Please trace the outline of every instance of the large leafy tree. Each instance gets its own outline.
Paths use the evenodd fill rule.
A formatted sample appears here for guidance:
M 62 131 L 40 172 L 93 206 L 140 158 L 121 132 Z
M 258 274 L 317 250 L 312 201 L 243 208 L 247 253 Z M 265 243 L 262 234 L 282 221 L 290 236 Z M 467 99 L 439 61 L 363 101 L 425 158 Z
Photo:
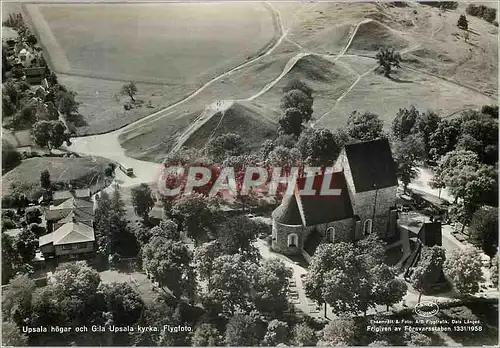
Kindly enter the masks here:
M 494 207 L 484 207 L 479 209 L 473 214 L 469 229 L 470 242 L 476 246 L 482 249 L 485 253 L 491 257 L 496 254 L 498 246 L 498 208 Z
M 183 295 L 192 300 L 196 290 L 196 279 L 194 270 L 191 265 L 192 259 L 191 253 L 185 244 L 179 241 L 174 241 L 161 237 L 153 237 L 150 242 L 143 247 L 142 252 L 142 257 L 143 267 L 160 285 L 168 294 L 167 288 L 172 295 L 179 299 Z
M 5 318 L 13 322 L 17 325 L 21 326 L 25 325 L 31 314 L 32 303 L 32 296 L 35 289 L 35 282 L 26 275 L 18 275 L 10 281 L 3 291 L 2 296 L 2 312 Z
M 268 324 L 267 331 L 262 342 L 262 345 L 267 346 L 276 346 L 280 344 L 288 344 L 291 334 L 290 329 L 287 323 L 276 319 L 272 319 Z
M 194 260 L 200 279 L 206 281 L 207 285 L 208 291 L 210 291 L 212 287 L 211 285 L 212 275 L 214 271 L 214 267 L 213 263 L 217 257 L 221 256 L 222 252 L 222 248 L 217 240 L 213 241 L 207 242 L 197 247 L 194 254 Z
M 438 280 L 446 258 L 444 250 L 438 246 L 429 247 L 423 246 L 421 251 L 421 255 L 417 267 L 414 268 L 410 280 L 413 286 L 419 293 L 418 303 L 420 303 L 421 296 L 424 292 L 428 291 L 429 287 Z
M 317 342 L 317 337 L 315 331 L 305 323 L 302 323 L 295 326 L 293 330 L 293 344 L 296 346 L 316 346 Z
M 218 163 L 222 163 L 227 157 L 232 156 L 236 156 L 244 154 L 246 150 L 244 142 L 240 135 L 233 133 L 228 133 L 212 138 L 207 144 L 205 150 L 205 154 L 215 162 Z
M 313 91 L 307 84 L 302 81 L 298 79 L 291 79 L 283 88 L 283 93 L 285 94 L 293 90 L 299 90 L 303 92 L 307 97 L 312 98 L 312 95 Z
M 255 316 L 237 314 L 237 315 L 231 317 L 227 325 L 225 335 L 225 343 L 229 346 L 258 346 L 263 336 L 261 325 Z
M 9 143 L 5 142 L 2 142 L 2 167 L 4 171 L 8 171 L 8 170 L 12 169 L 21 163 L 22 157 L 20 153 Z
M 340 314 L 349 313 L 353 314 L 366 312 L 368 308 L 374 305 L 374 300 L 371 296 L 371 285 L 369 281 L 369 274 L 365 264 L 362 259 L 358 256 L 358 251 L 352 243 L 339 242 L 341 243 L 319 245 L 310 263 L 309 272 L 305 279 L 305 290 L 308 297 L 319 303 L 327 303 L 332 307 L 332 311 L 336 314 Z
M 133 188 L 131 192 L 132 196 L 132 205 L 133 203 L 135 213 L 140 216 L 146 221 L 147 221 L 149 217 L 149 213 L 154 206 L 155 205 L 155 201 L 153 197 L 152 192 L 150 188 L 147 184 L 143 183 L 140 186 Z
M 400 140 L 404 140 L 408 136 L 417 132 L 416 126 L 420 117 L 419 111 L 413 105 L 408 109 L 404 108 L 399 110 L 395 118 L 393 119 L 391 129 L 393 136 Z
M 281 110 L 284 111 L 291 108 L 294 108 L 299 110 L 302 116 L 302 124 L 310 121 L 312 117 L 313 109 L 313 98 L 305 93 L 301 90 L 297 89 L 292 89 L 284 94 L 281 100 L 280 105 Z
M 135 98 L 134 97 L 137 93 L 137 87 L 135 83 L 133 82 L 128 82 L 130 83 L 125 83 L 122 87 L 120 93 L 123 95 L 129 96 L 130 97 L 132 102 L 135 102 Z
M 69 117 L 74 113 L 78 112 L 79 103 L 75 100 L 76 94 L 75 92 L 64 90 L 59 90 L 55 95 L 55 100 L 58 110 L 65 115 Z
M 466 295 L 473 294 L 479 291 L 479 283 L 483 280 L 481 267 L 482 267 L 480 254 L 475 248 L 468 248 L 460 251 L 453 251 L 450 257 L 446 259 L 443 266 L 445 273 L 451 279 L 456 290 L 462 295 Z
M 432 132 L 429 138 L 429 153 L 431 157 L 435 160 L 439 160 L 441 156 L 442 156 L 449 152 L 454 150 L 460 135 L 461 131 L 461 120 L 457 118 L 452 119 L 441 119 L 438 124 L 434 132 Z
M 284 110 L 282 116 L 278 119 L 279 127 L 279 132 L 284 134 L 288 134 L 298 136 L 301 134 L 303 127 L 303 116 L 300 110 L 296 108 L 289 108 Z
M 240 255 L 224 255 L 219 257 L 214 260 L 213 265 L 211 288 L 207 296 L 209 302 L 220 308 L 222 313 L 226 315 L 233 315 L 238 310 L 249 312 L 252 307 L 251 294 L 252 285 L 256 268 L 255 264 L 246 260 Z
M 237 216 L 227 220 L 220 225 L 217 230 L 217 237 L 221 250 L 224 254 L 231 255 L 238 254 L 242 255 L 245 260 L 257 261 L 259 257 L 258 249 L 252 244 L 256 240 L 259 223 L 245 216 Z
M 42 147 L 47 148 L 50 150 L 59 148 L 65 141 L 68 145 L 70 144 L 69 135 L 66 131 L 66 127 L 64 125 L 61 121 L 39 121 L 33 125 L 32 130 L 32 136 L 36 144 Z
M 22 334 L 20 329 L 15 323 L 8 321 L 2 321 L 2 346 L 28 346 L 28 338 L 26 335 Z
M 198 193 L 193 193 L 181 197 L 173 202 L 170 213 L 170 216 L 179 223 L 181 229 L 185 231 L 188 237 L 192 238 L 196 244 L 208 239 L 211 234 L 214 234 L 216 226 L 220 219 L 219 212 L 219 202 L 216 198 L 208 197 Z
M 359 337 L 357 330 L 355 321 L 353 319 L 345 317 L 341 317 L 333 320 L 328 323 L 322 331 L 322 339 L 318 342 L 318 346 L 350 346 L 357 345 Z
M 341 149 L 339 145 L 338 140 L 332 132 L 326 129 L 308 129 L 302 133 L 297 142 L 297 149 L 300 151 L 302 159 L 306 161 L 309 165 L 318 166 L 327 166 L 332 164 L 336 159 Z
M 288 267 L 279 259 L 268 259 L 259 267 L 255 273 L 255 277 L 253 289 L 253 299 L 256 309 L 262 313 L 268 313 L 279 317 L 289 306 L 288 299 L 289 279 L 293 274 L 292 270 Z
M 114 319 L 114 323 L 118 326 L 135 325 L 145 309 L 144 303 L 137 291 L 132 288 L 129 283 L 112 283 L 110 284 L 100 284 L 98 290 L 99 295 L 102 296 L 103 306 L 107 311 L 111 313 Z
M 399 180 L 403 183 L 405 193 L 411 180 L 418 176 L 417 164 L 424 156 L 424 148 L 420 135 L 408 135 L 403 141 L 398 138 L 394 139 L 392 144 L 394 159 L 397 166 L 397 170 L 396 172 Z
M 216 326 L 212 324 L 204 323 L 199 325 L 194 332 L 192 339 L 192 346 L 208 346 L 212 347 L 221 345 L 222 338 Z
M 383 137 L 383 122 L 379 119 L 378 115 L 368 112 L 362 113 L 355 111 L 353 111 L 349 118 L 347 123 L 346 130 L 349 136 L 353 139 L 360 141 L 365 141 L 374 140 Z
M 19 255 L 20 259 L 22 263 L 28 264 L 32 262 L 34 258 L 39 245 L 37 236 L 34 234 L 32 230 L 26 228 L 22 230 L 22 231 L 16 238 L 16 249 Z
M 421 137 L 423 143 L 425 156 L 426 159 L 430 159 L 430 153 L 431 147 L 430 140 L 431 142 L 431 137 L 436 131 L 438 127 L 440 121 L 440 117 L 435 113 L 431 111 L 426 111 L 428 112 L 420 113 L 415 126 L 419 133 Z
M 46 190 L 50 190 L 51 188 L 51 183 L 50 172 L 47 170 L 43 170 L 40 175 L 40 183 L 42 188 Z
M 373 291 L 373 296 L 375 297 L 377 304 L 386 305 L 388 311 L 390 306 L 401 301 L 407 292 L 407 284 L 402 280 L 397 278 L 397 271 L 384 263 L 381 263 L 374 266 L 371 271 L 374 280 Z

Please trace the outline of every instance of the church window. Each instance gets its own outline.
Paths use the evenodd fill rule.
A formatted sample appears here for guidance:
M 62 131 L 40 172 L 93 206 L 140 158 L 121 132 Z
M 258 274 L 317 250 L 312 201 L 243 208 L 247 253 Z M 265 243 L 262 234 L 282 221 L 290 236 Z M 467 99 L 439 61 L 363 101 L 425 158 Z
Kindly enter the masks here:
M 297 247 L 298 242 L 298 238 L 297 234 L 291 234 L 289 235 L 288 236 L 288 247 Z
M 364 234 L 367 235 L 372 233 L 372 221 L 371 219 L 367 219 L 364 223 Z
M 335 240 L 335 228 L 333 227 L 329 227 L 327 230 L 327 235 L 328 241 L 332 242 L 332 244 Z

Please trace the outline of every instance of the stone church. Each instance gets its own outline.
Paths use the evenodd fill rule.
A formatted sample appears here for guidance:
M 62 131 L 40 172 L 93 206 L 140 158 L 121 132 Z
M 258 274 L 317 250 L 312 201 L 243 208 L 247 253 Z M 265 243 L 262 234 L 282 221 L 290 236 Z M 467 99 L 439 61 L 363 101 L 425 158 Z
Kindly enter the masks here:
M 396 195 L 398 183 L 396 175 L 396 167 L 387 138 L 347 145 L 341 152 L 334 166 L 333 173 L 325 173 L 314 177 L 313 189 L 319 190 L 324 179 L 330 180 L 330 189 L 339 189 L 341 194 L 328 196 L 299 194 L 299 190 L 304 188 L 306 178 L 298 179 L 293 195 L 285 197 L 280 206 L 273 211 L 272 244 L 273 250 L 288 255 L 302 254 L 308 262 L 320 243 L 359 240 L 372 233 L 376 233 L 383 239 L 394 237 L 397 217 L 396 202 Z

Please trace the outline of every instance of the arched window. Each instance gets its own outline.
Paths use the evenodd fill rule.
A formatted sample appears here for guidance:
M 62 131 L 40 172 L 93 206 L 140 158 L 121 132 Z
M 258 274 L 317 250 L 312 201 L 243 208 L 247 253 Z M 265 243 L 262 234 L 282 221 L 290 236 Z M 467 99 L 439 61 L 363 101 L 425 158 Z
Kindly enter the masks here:
M 328 227 L 326 231 L 327 233 L 327 238 L 329 241 L 333 243 L 335 240 L 335 228 L 333 227 L 329 227 L 329 229 Z
M 367 235 L 372 233 L 372 220 L 370 219 L 366 219 L 364 223 L 364 234 Z
M 289 235 L 288 236 L 288 247 L 297 247 L 298 243 L 298 238 L 297 234 L 291 234 Z

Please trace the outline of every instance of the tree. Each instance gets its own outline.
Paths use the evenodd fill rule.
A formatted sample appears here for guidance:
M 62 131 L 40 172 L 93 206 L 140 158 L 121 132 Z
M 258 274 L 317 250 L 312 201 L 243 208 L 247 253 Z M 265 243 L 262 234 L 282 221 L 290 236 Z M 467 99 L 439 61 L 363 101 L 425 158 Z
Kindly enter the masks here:
M 380 71 L 387 77 L 389 77 L 393 67 L 400 68 L 401 57 L 400 53 L 395 51 L 394 48 L 383 48 L 377 53 L 376 58 L 378 61 Z
M 21 155 L 11 144 L 6 142 L 2 142 L 2 167 L 4 171 L 8 171 L 14 168 L 20 164 L 22 159 Z
M 305 83 L 298 79 L 291 79 L 283 88 L 283 94 L 285 94 L 293 90 L 298 90 L 303 92 L 308 98 L 312 98 L 312 96 L 313 90 Z
M 41 218 L 42 214 L 40 210 L 36 207 L 30 207 L 25 210 L 25 219 L 27 224 L 37 223 L 41 223 L 42 222 Z
M 490 207 L 482 207 L 473 214 L 471 223 L 469 227 L 469 241 L 475 246 L 480 248 L 488 255 L 492 257 L 496 254 L 498 246 L 498 208 Z
M 194 332 L 192 340 L 192 346 L 220 346 L 222 342 L 221 341 L 221 336 L 219 332 L 215 326 L 211 324 L 204 323 L 198 326 Z
M 300 162 L 300 158 L 301 156 L 299 151 L 294 148 L 292 149 L 281 146 L 277 146 L 268 154 L 267 163 L 272 166 L 289 168 L 297 166 Z
M 281 99 L 280 108 L 283 111 L 292 108 L 298 109 L 302 115 L 302 124 L 310 121 L 312 117 L 313 109 L 313 98 L 309 96 L 301 90 L 294 89 L 285 93 Z
M 479 283 L 483 280 L 481 266 L 482 268 L 481 257 L 478 251 L 473 248 L 466 248 L 468 249 L 457 251 L 454 250 L 449 258 L 444 263 L 444 270 L 446 275 L 450 277 L 457 292 L 463 295 L 473 294 L 479 291 Z
M 491 274 L 490 279 L 492 283 L 495 288 L 498 288 L 498 275 L 499 271 L 498 264 L 498 254 L 496 254 L 491 261 L 491 265 L 490 270 Z
M 289 306 L 288 300 L 289 279 L 293 274 L 292 270 L 288 267 L 279 259 L 268 259 L 259 267 L 255 273 L 253 301 L 257 310 L 262 313 L 269 313 L 279 317 Z
M 40 177 L 40 181 L 41 187 L 45 189 L 46 190 L 50 190 L 51 188 L 51 183 L 50 172 L 47 170 L 45 170 L 41 172 Z
M 397 167 L 396 172 L 399 179 L 403 184 L 405 194 L 407 192 L 407 188 L 412 179 L 416 178 L 418 175 L 417 167 L 418 163 L 424 156 L 424 146 L 419 135 L 408 135 L 404 140 L 396 139 L 393 142 L 393 151 L 394 157 Z
M 137 93 L 137 88 L 134 82 L 130 82 L 123 85 L 120 92 L 122 95 L 126 95 L 130 97 L 132 102 L 135 102 L 135 98 L 134 97 Z
M 437 129 L 440 121 L 440 117 L 435 113 L 431 111 L 428 111 L 424 113 L 420 113 L 415 126 L 419 133 L 421 137 L 423 143 L 425 156 L 426 159 L 430 159 L 430 149 L 431 151 L 430 139 L 432 135 Z
M 407 292 L 407 287 L 405 282 L 396 278 L 397 274 L 396 270 L 388 266 L 384 263 L 381 263 L 374 266 L 371 271 L 373 278 L 375 279 L 373 293 L 377 304 L 386 305 L 388 312 L 390 306 L 401 301 Z
M 192 257 L 191 253 L 185 244 L 179 241 L 173 241 L 160 237 L 153 237 L 149 243 L 143 247 L 142 254 L 143 267 L 160 285 L 167 294 L 167 288 L 178 300 L 183 294 L 187 297 L 192 300 L 196 289 L 196 282 L 194 270 L 191 265 Z
M 64 90 L 59 90 L 55 95 L 55 103 L 59 111 L 68 117 L 69 117 L 74 113 L 78 112 L 79 103 L 75 100 L 76 94 L 75 92 Z
M 332 320 L 327 324 L 323 330 L 322 335 L 322 339 L 318 342 L 318 346 L 350 346 L 357 345 L 357 335 L 356 324 L 353 319 L 349 318 L 341 318 L 343 317 Z
M 3 291 L 2 298 L 2 312 L 5 319 L 12 321 L 19 326 L 24 326 L 31 315 L 32 305 L 32 296 L 35 289 L 35 283 L 27 274 L 21 274 L 12 279 Z M 6 236 L 2 236 L 3 239 Z
M 287 323 L 276 319 L 274 319 L 268 323 L 267 331 L 265 335 L 263 340 L 262 345 L 267 346 L 276 346 L 279 344 L 288 344 L 290 333 L 290 331 Z
M 295 326 L 293 332 L 293 345 L 298 346 L 316 346 L 317 341 L 316 332 L 305 323 L 302 323 Z
M 376 114 L 370 113 L 371 112 L 360 113 L 354 110 L 349 117 L 346 128 L 348 135 L 352 138 L 359 141 L 368 141 L 377 139 L 383 136 L 382 128 L 383 130 L 383 123 Z
M 291 134 L 297 136 L 299 136 L 302 131 L 303 127 L 302 121 L 302 114 L 300 110 L 296 108 L 289 108 L 283 111 L 283 115 L 278 119 L 279 127 L 279 132 L 285 134 Z
M 133 203 L 135 213 L 143 218 L 144 221 L 148 221 L 149 213 L 154 206 L 155 205 L 155 201 L 153 197 L 152 192 L 150 188 L 147 184 L 143 183 L 139 186 L 135 187 L 131 190 L 132 198 L 132 205 Z
M 225 341 L 226 345 L 231 346 L 258 346 L 261 340 L 259 332 L 259 324 L 254 316 L 238 314 L 232 317 L 231 317 L 227 325 L 225 335 Z
M 409 135 L 417 133 L 417 126 L 420 115 L 419 111 L 413 105 L 408 109 L 404 108 L 399 110 L 395 118 L 393 119 L 391 129 L 393 136 L 400 140 L 404 140 Z
M 105 308 L 113 315 L 114 323 L 118 326 L 131 326 L 136 324 L 145 309 L 145 305 L 138 292 L 131 287 L 129 283 L 118 283 L 104 284 L 100 283 L 98 290 L 98 293 L 102 296 Z
M 208 238 L 208 235 L 214 233 L 216 225 L 219 221 L 219 204 L 217 198 L 207 197 L 198 193 L 193 193 L 181 197 L 174 201 L 171 209 L 170 216 L 179 223 L 181 229 L 185 231 L 187 236 L 193 239 L 196 245 Z
M 8 283 L 16 273 L 17 266 L 19 262 L 19 255 L 16 250 L 15 245 L 15 239 L 7 234 L 2 234 L 1 240 L 2 244 L 2 286 Z
M 207 281 L 207 286 L 209 292 L 212 288 L 211 284 L 212 274 L 214 270 L 213 261 L 222 254 L 221 246 L 217 240 L 202 244 L 195 249 L 194 260 L 198 274 L 201 280 Z
M 205 154 L 215 162 L 218 163 L 222 163 L 227 157 L 234 156 L 238 156 L 244 154 L 246 150 L 244 142 L 240 135 L 233 133 L 227 133 L 213 138 L 209 140 L 206 146 L 205 150 Z
M 407 346 L 413 346 L 417 347 L 424 346 L 431 346 L 432 344 L 432 339 L 427 336 L 421 333 L 414 331 L 408 331 L 404 334 L 405 338 L 405 342 Z
M 498 105 L 484 105 L 481 110 L 481 113 L 492 117 L 493 118 L 498 119 L 499 112 L 499 108 Z
M 9 321 L 2 321 L 2 346 L 28 346 L 28 337 L 20 332 L 20 328 L 14 323 Z
M 252 306 L 250 295 L 255 272 L 256 265 L 251 262 L 246 260 L 240 255 L 225 255 L 218 257 L 214 260 L 212 275 L 211 288 L 207 296 L 210 302 L 220 307 L 221 311 L 224 315 L 233 315 L 237 310 L 249 312 Z
M 310 263 L 309 272 L 304 281 L 304 287 L 307 296 L 319 303 L 327 303 L 332 307 L 332 311 L 336 314 L 349 314 L 364 313 L 375 304 L 374 299 L 371 295 L 372 288 L 370 281 L 369 269 L 367 267 L 367 263 L 362 258 L 358 256 L 359 250 L 351 243 L 340 242 L 333 244 L 321 244 L 317 249 Z M 325 317 L 326 315 L 326 304 L 325 306 Z
M 36 252 L 39 246 L 38 238 L 32 231 L 27 229 L 23 229 L 21 233 L 16 237 L 16 249 L 19 255 L 21 262 L 25 264 L 30 264 L 33 260 L 35 256 Z
M 256 240 L 259 223 L 245 216 L 236 216 L 229 219 L 222 223 L 217 230 L 217 237 L 222 253 L 229 255 L 239 254 L 243 256 L 246 260 L 257 261 L 259 257 L 258 249 L 252 244 Z
M 415 289 L 420 292 L 418 302 L 419 304 L 422 294 L 428 290 L 429 286 L 437 281 L 442 271 L 442 267 L 446 258 L 444 250 L 438 246 L 429 247 L 423 246 L 421 250 L 421 256 L 417 266 L 413 270 L 410 281 Z
M 326 129 L 308 129 L 302 133 L 297 142 L 297 149 L 300 151 L 302 159 L 306 161 L 309 165 L 318 166 L 329 166 L 335 161 L 341 149 L 335 135 L 330 131 Z
M 435 160 L 439 160 L 441 156 L 442 156 L 454 150 L 461 132 L 461 124 L 463 123 L 460 119 L 456 118 L 452 119 L 441 119 L 438 124 L 437 128 L 430 137 L 429 142 L 430 150 L 429 152 L 431 157 Z
M 465 15 L 460 15 L 460 16 L 457 22 L 457 27 L 464 30 L 468 30 L 468 20 L 467 20 Z
M 32 131 L 32 135 L 35 142 L 38 145 L 49 149 L 49 151 L 59 148 L 65 141 L 69 146 L 70 144 L 69 134 L 66 132 L 66 128 L 61 121 L 39 121 L 33 125 Z

